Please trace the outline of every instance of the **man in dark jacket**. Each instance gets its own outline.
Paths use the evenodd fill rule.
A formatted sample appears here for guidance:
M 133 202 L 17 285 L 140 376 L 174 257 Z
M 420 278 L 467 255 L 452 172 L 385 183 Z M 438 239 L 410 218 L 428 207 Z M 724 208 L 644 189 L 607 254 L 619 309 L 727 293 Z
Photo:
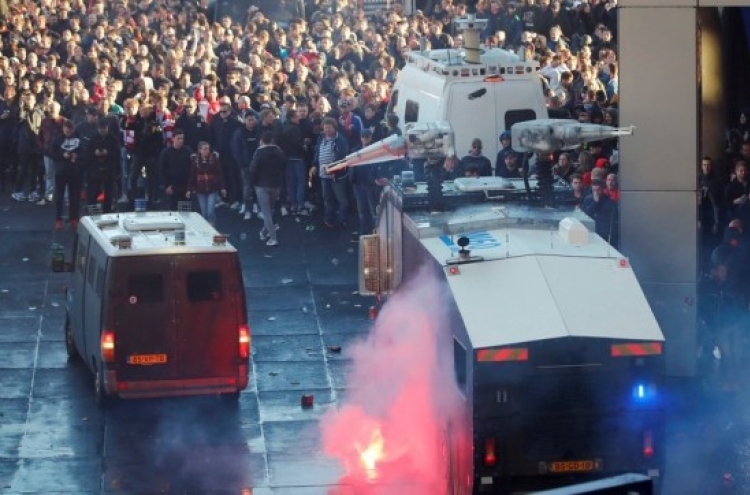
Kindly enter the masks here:
M 80 200 L 81 178 L 80 169 L 81 157 L 81 146 L 79 138 L 75 134 L 73 121 L 65 120 L 62 125 L 63 133 L 55 138 L 50 145 L 49 149 L 55 166 L 55 188 L 54 197 L 56 209 L 56 218 L 55 227 L 59 230 L 63 225 L 62 217 L 65 192 L 67 187 L 69 202 L 69 221 L 72 228 L 77 227 L 80 213 Z
M 305 152 L 303 130 L 299 123 L 300 119 L 298 113 L 294 109 L 287 112 L 286 121 L 282 128 L 280 145 L 288 160 L 288 164 L 285 177 L 289 204 L 293 215 L 306 214 L 304 202 L 307 184 L 307 166 L 305 162 Z
M 235 161 L 232 155 L 231 148 L 231 140 L 235 131 L 240 127 L 239 121 L 233 112 L 231 102 L 228 97 L 223 97 L 220 101 L 220 112 L 212 118 L 209 127 L 209 141 L 213 150 L 218 153 L 223 172 L 228 188 L 228 200 L 231 204 L 231 208 L 237 210 L 241 208 L 240 200 L 242 196 L 242 191 L 239 166 Z
M 158 201 L 159 197 L 158 157 L 164 145 L 161 125 L 157 119 L 153 106 L 149 105 L 141 105 L 140 112 L 135 138 L 135 152 L 136 160 L 135 173 L 131 180 L 131 188 L 132 199 L 138 197 L 138 180 L 144 170 L 146 179 L 144 192 L 151 203 Z
M 376 209 L 380 191 L 380 187 L 376 183 L 378 166 L 374 164 L 372 165 L 366 165 L 352 168 L 349 173 L 349 180 L 352 185 L 355 200 L 357 207 L 359 222 L 359 230 L 360 234 L 365 235 L 370 234 L 375 229 Z M 373 132 L 368 128 L 364 128 L 360 134 L 361 144 L 358 149 L 364 148 L 372 144 L 373 140 Z
M 264 226 L 260 233 L 261 240 L 265 240 L 267 246 L 274 246 L 278 245 L 276 225 L 273 218 L 273 214 L 283 181 L 287 161 L 280 147 L 273 143 L 273 132 L 267 131 L 261 135 L 261 143 L 254 155 L 249 168 L 250 180 L 254 186 L 256 195 L 264 221 Z
M 176 129 L 173 134 L 172 142 L 170 146 L 163 149 L 159 157 L 159 169 L 163 181 L 165 194 L 167 198 L 168 206 L 172 211 L 176 211 L 178 207 L 178 202 L 189 201 L 186 196 L 191 166 L 191 156 L 193 151 L 184 144 L 185 140 L 184 132 L 180 129 Z
M 260 143 L 260 133 L 254 112 L 249 110 L 245 112 L 244 120 L 244 124 L 234 131 L 232 138 L 231 146 L 233 158 L 239 165 L 242 181 L 242 199 L 243 203 L 239 212 L 245 220 L 251 219 L 255 200 L 252 183 L 250 181 L 249 170 L 249 166 L 254 154 Z
M 110 212 L 113 199 L 113 185 L 120 158 L 120 147 L 119 140 L 109 132 L 109 123 L 107 119 L 101 117 L 97 123 L 98 133 L 89 139 L 84 148 L 82 142 L 81 147 L 84 156 L 87 156 L 86 165 L 87 189 L 87 201 L 89 205 L 103 204 L 102 210 L 106 213 Z
M 174 128 L 183 130 L 184 136 L 184 144 L 190 149 L 196 151 L 199 142 L 204 141 L 209 141 L 208 134 L 208 125 L 205 119 L 197 110 L 198 105 L 196 99 L 192 97 L 188 99 L 183 112 L 176 120 Z
M 593 180 L 591 186 L 591 192 L 583 201 L 581 208 L 584 212 L 595 221 L 595 229 L 597 234 L 617 248 L 617 205 L 604 194 L 604 183 L 600 180 Z

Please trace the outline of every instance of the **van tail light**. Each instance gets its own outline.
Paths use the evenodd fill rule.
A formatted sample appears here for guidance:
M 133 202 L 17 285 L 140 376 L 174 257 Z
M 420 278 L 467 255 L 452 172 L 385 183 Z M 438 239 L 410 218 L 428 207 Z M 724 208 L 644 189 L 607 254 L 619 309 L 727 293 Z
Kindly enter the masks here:
M 644 432 L 643 439 L 643 454 L 644 458 L 648 459 L 652 458 L 654 454 L 653 439 L 653 435 L 652 431 L 648 430 Z
M 489 467 L 497 465 L 496 439 L 494 437 L 490 437 L 485 439 L 484 444 L 484 464 Z
M 101 354 L 101 358 L 104 363 L 113 363 L 115 360 L 115 335 L 114 331 L 110 330 L 104 330 L 101 334 L 100 340 Z
M 248 359 L 250 356 L 250 347 L 251 339 L 249 327 L 246 325 L 240 325 L 238 334 L 239 340 L 239 357 L 243 359 Z

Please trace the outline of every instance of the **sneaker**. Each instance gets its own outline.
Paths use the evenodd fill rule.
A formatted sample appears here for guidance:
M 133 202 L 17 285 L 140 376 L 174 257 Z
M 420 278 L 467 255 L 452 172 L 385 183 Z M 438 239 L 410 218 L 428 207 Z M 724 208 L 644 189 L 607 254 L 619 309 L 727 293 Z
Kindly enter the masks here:
M 281 206 L 281 216 L 284 217 L 289 215 L 289 211 L 287 207 L 285 206 Z
M 228 206 L 227 205 L 227 203 L 221 200 L 219 200 L 215 205 L 215 207 L 219 208 Z
M 278 245 L 278 241 L 275 239 L 270 239 L 266 242 L 266 246 L 276 246 Z
M 44 206 L 49 203 L 43 196 L 42 198 L 35 203 L 38 206 Z
M 264 227 L 260 232 L 260 240 L 264 241 L 268 239 L 270 237 L 268 233 Z M 275 229 L 277 233 L 280 229 L 279 224 L 275 224 Z
M 55 229 L 57 230 L 61 230 L 63 227 L 63 221 L 59 219 L 55 221 Z
M 254 214 L 258 214 L 259 212 L 259 208 L 257 204 L 253 204 L 252 211 Z
M 129 201 L 128 196 L 124 194 L 119 198 L 118 203 L 128 203 Z
M 310 212 L 307 208 L 302 208 L 298 210 L 297 214 L 300 216 L 310 216 L 311 213 Z
M 239 202 L 235 201 L 235 202 L 231 204 L 230 208 L 233 210 L 239 210 L 241 205 L 240 204 Z
M 35 203 L 39 201 L 43 198 L 41 194 L 35 191 L 28 195 L 27 199 L 29 202 L 33 202 Z
M 17 201 L 26 201 L 26 195 L 22 192 L 18 191 L 20 192 L 15 192 L 11 195 L 12 199 L 16 200 Z
M 257 212 L 257 215 L 260 220 L 263 220 L 264 218 L 263 214 L 261 212 Z
M 245 212 L 243 217 L 245 221 L 246 220 L 250 220 L 252 218 L 252 214 L 248 211 L 246 212 Z
M 245 214 L 247 210 L 246 205 L 242 204 L 241 208 L 239 210 L 239 215 L 243 215 Z
M 45 199 L 46 199 L 48 203 L 52 203 L 53 201 L 53 195 L 52 193 L 45 195 Z

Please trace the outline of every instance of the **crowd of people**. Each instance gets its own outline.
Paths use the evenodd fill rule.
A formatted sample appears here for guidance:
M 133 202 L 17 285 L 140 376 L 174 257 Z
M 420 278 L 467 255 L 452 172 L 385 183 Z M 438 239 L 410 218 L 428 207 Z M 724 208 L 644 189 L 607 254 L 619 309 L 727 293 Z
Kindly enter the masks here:
M 541 62 L 541 78 L 551 115 L 616 125 L 617 113 L 616 1 L 537 1 L 480 0 L 467 3 L 436 0 L 407 15 L 399 1 L 377 11 L 365 11 L 366 4 L 348 0 L 283 1 L 252 5 L 240 16 L 223 15 L 211 1 L 162 0 L 2 0 L 0 8 L 0 184 L 15 200 L 53 206 L 56 229 L 77 224 L 83 202 L 104 208 L 131 208 L 138 197 L 174 209 L 179 202 L 196 200 L 201 212 L 213 223 L 217 206 L 229 208 L 248 220 L 257 215 L 266 221 L 260 238 L 275 246 L 274 204 L 280 201 L 280 214 L 309 215 L 316 206 L 323 211 L 323 225 L 333 228 L 345 225 L 355 203 L 362 232 L 374 228 L 374 199 L 386 180 L 375 171 L 328 174 L 326 166 L 359 147 L 399 132 L 397 116 L 386 113 L 391 87 L 410 49 L 462 47 L 462 33 L 455 30 L 451 19 L 469 13 L 488 20 L 481 39 L 486 46 L 522 51 Z M 616 207 L 616 145 L 604 142 L 580 153 L 559 155 L 555 172 L 573 185 L 582 208 L 595 217 L 614 219 Z M 504 174 L 505 160 L 479 170 L 471 153 L 459 161 L 461 168 L 477 174 Z

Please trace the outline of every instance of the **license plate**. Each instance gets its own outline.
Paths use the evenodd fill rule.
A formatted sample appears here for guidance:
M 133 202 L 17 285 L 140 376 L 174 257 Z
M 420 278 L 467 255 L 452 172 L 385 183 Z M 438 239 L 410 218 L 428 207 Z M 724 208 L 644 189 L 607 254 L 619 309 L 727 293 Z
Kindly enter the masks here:
M 592 460 L 576 460 L 572 461 L 558 461 L 550 463 L 550 472 L 555 473 L 582 472 L 593 471 L 596 469 L 596 463 Z
M 135 365 L 146 365 L 163 364 L 167 363 L 167 354 L 146 354 L 144 355 L 130 355 L 128 358 L 128 364 Z

